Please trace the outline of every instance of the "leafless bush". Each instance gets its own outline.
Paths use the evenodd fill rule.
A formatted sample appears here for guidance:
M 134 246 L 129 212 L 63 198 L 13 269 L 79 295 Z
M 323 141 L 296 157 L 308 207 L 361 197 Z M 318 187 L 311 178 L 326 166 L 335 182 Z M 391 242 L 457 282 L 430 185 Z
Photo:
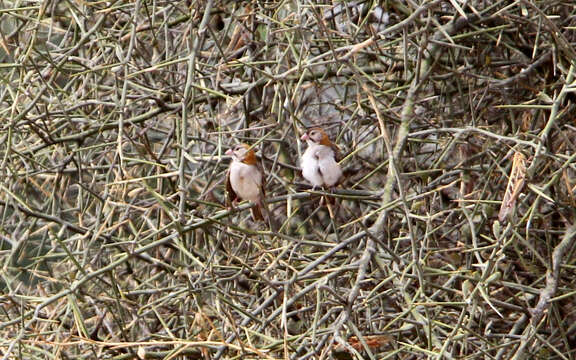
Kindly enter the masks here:
M 570 1 L 399 1 L 379 2 L 93 1 L 3 2 L 0 11 L 0 148 L 1 272 L 0 352 L 4 359 L 61 358 L 112 359 L 145 358 L 362 358 L 573 359 L 576 340 L 574 255 L 576 126 L 574 122 L 576 6 Z M 232 210 L 224 206 L 225 149 L 239 141 L 255 144 L 267 177 L 268 202 L 279 229 L 251 222 L 247 202 Z M 308 187 L 299 173 L 300 133 L 313 124 L 325 127 L 342 150 L 346 180 L 331 194 Z M 325 196 L 338 198 L 331 212 L 318 202 Z

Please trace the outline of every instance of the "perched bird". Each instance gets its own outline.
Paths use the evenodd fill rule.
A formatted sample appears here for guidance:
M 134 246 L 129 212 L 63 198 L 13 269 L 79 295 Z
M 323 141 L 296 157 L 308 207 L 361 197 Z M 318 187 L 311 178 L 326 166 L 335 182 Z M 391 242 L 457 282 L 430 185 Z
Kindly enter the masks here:
M 256 203 L 256 207 L 251 208 L 252 216 L 255 221 L 264 219 L 262 214 L 264 194 L 264 180 L 263 172 L 260 168 L 257 163 L 255 152 L 246 144 L 239 144 L 226 151 L 226 154 L 232 156 L 232 161 L 227 175 L 226 188 L 228 195 L 228 204 L 232 205 L 241 200 L 247 200 Z
M 325 131 L 321 128 L 316 127 L 308 130 L 300 139 L 306 141 L 308 146 L 301 158 L 302 175 L 307 180 L 315 187 L 326 187 L 330 188 L 337 185 L 342 175 L 342 170 L 336 160 L 336 155 L 339 150 L 337 146 L 331 142 Z

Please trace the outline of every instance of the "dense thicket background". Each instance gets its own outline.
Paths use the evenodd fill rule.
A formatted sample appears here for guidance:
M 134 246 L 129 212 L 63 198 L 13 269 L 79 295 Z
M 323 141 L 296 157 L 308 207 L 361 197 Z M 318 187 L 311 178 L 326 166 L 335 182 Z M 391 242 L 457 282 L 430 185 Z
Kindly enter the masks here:
M 269 1 L 1 1 L 0 6 L 0 353 L 3 359 L 253 358 L 508 359 L 575 359 L 576 337 L 574 226 L 576 133 L 575 114 L 576 6 L 573 1 L 540 0 L 498 1 Z M 267 192 L 277 228 L 251 222 L 246 203 L 231 211 L 225 207 L 224 179 L 229 160 L 223 153 L 236 142 L 254 143 L 267 174 Z M 324 126 L 341 149 L 347 178 L 335 192 L 339 204 L 327 210 L 308 189 L 298 170 L 301 133 L 312 124 Z M 512 200 L 506 221 L 496 221 L 511 173 Z M 526 165 L 512 167 L 514 155 Z

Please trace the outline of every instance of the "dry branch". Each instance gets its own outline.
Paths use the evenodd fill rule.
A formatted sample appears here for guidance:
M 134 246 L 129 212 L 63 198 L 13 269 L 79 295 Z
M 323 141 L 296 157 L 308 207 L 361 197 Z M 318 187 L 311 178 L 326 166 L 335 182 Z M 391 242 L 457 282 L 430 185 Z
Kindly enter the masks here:
M 43 2 L 37 5 L 4 0 L 0 15 L 0 154 L 0 352 L 5 359 L 43 358 L 47 354 L 69 358 L 282 358 L 286 359 L 347 358 L 570 358 L 576 340 L 573 309 L 574 269 L 574 221 L 576 158 L 573 91 L 576 8 L 564 1 L 449 1 L 329 2 L 121 1 L 111 2 Z M 252 144 L 267 175 L 267 205 L 277 227 L 250 221 L 248 202 L 227 210 L 223 185 L 229 159 L 222 154 L 239 141 Z M 336 189 L 312 189 L 298 172 L 302 129 L 322 125 L 342 151 L 343 183 Z M 505 225 L 496 220 L 502 203 L 515 213 Z M 527 170 L 510 160 L 515 151 L 526 157 Z M 328 209 L 319 199 L 334 198 Z

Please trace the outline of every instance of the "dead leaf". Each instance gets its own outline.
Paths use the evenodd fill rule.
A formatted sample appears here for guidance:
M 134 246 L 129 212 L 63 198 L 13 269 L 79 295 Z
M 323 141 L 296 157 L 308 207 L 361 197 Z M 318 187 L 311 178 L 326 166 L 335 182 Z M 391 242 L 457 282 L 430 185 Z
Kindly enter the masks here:
M 386 335 L 367 335 L 363 337 L 363 339 L 368 347 L 372 351 L 376 351 L 381 350 L 382 347 L 391 343 L 392 340 L 390 336 Z M 346 347 L 340 344 L 336 344 L 332 351 L 334 357 L 340 359 L 346 359 L 351 358 L 349 351 Z M 356 350 L 360 352 L 364 351 L 364 347 L 361 341 L 356 336 L 352 336 L 347 339 L 348 344 Z
M 501 223 L 509 215 L 516 205 L 516 201 L 524 186 L 526 173 L 526 157 L 520 152 L 515 152 L 511 171 L 505 194 L 501 206 L 498 217 L 498 219 Z

